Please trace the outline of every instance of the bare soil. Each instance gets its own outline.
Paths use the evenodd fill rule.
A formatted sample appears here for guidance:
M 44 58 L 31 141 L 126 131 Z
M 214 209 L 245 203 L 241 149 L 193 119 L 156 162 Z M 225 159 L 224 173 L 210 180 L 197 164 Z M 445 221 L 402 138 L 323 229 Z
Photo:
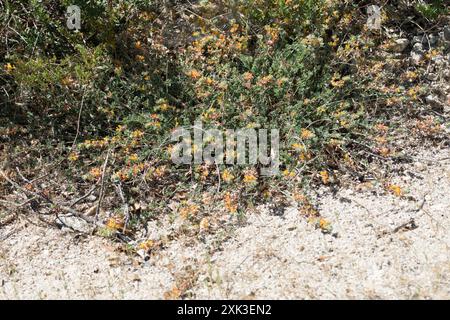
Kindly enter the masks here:
M 424 150 L 416 154 L 412 163 L 402 164 L 393 179 L 406 193 L 401 198 L 375 187 L 355 186 L 342 187 L 334 193 L 326 188 L 315 191 L 315 200 L 323 217 L 331 223 L 332 231 L 325 235 L 293 207 L 280 214 L 263 207 L 248 213 L 244 224 L 209 238 L 174 241 L 147 261 L 125 253 L 109 240 L 94 236 L 87 237 L 36 224 L 31 218 L 24 217 L 0 229 L 0 299 L 121 299 L 206 298 L 331 299 L 335 298 L 346 299 L 450 299 L 450 153 L 448 148 Z

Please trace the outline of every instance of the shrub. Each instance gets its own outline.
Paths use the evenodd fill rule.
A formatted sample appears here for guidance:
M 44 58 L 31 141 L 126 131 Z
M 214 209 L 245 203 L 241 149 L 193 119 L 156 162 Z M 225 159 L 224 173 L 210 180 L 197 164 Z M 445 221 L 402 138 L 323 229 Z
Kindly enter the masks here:
M 67 180 L 80 190 L 102 178 L 104 159 L 109 154 L 108 183 L 120 185 L 130 202 L 150 202 L 147 208 L 131 217 L 135 227 L 159 212 L 169 212 L 167 201 L 177 196 L 190 201 L 176 199 L 184 216 L 199 222 L 195 216 L 204 198 L 220 189 L 211 203 L 224 206 L 230 213 L 237 213 L 257 199 L 269 199 L 299 188 L 308 180 L 315 179 L 329 185 L 336 180 L 334 170 L 347 168 L 352 172 L 361 171 L 371 158 L 389 156 L 389 149 L 376 128 L 386 128 L 381 122 L 389 121 L 394 115 L 417 112 L 414 106 L 427 90 L 419 84 L 417 72 L 407 69 L 403 75 L 388 71 L 406 68 L 397 58 L 386 54 L 391 40 L 366 28 L 366 2 L 343 1 L 281 0 L 198 1 L 193 3 L 158 1 L 29 1 L 2 1 L 0 17 L 6 27 L 1 29 L 2 37 L 9 40 L 0 43 L 1 83 L 5 95 L 1 96 L 2 111 L 0 121 L 8 134 L 0 134 L 0 138 L 10 141 L 25 132 L 27 139 L 38 140 L 48 155 L 48 161 L 59 160 Z M 170 135 L 174 128 L 183 125 L 192 126 L 196 119 L 202 119 L 206 128 L 232 129 L 249 128 L 280 129 L 282 176 L 261 179 L 258 166 L 243 167 L 198 165 L 177 167 L 170 160 Z M 81 32 L 69 31 L 65 25 L 65 7 L 70 4 L 78 4 L 83 11 Z M 389 17 L 398 14 L 396 4 L 389 2 L 383 18 L 389 27 L 396 27 L 396 22 L 389 22 Z M 446 9 L 442 1 L 434 1 L 421 11 Z M 36 158 L 20 160 L 32 162 L 29 167 L 36 165 Z M 14 130 L 19 123 L 25 130 Z

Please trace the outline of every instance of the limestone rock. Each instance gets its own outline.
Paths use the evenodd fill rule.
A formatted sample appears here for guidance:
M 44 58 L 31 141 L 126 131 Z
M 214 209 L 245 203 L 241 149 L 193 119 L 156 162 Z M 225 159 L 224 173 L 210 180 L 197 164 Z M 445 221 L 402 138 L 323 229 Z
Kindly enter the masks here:
M 415 51 L 412 51 L 411 53 L 410 60 L 413 65 L 419 65 L 423 58 L 423 54 Z
M 407 48 L 410 43 L 410 42 L 407 38 L 396 39 L 395 41 L 391 48 L 392 51 L 396 53 L 401 53 Z

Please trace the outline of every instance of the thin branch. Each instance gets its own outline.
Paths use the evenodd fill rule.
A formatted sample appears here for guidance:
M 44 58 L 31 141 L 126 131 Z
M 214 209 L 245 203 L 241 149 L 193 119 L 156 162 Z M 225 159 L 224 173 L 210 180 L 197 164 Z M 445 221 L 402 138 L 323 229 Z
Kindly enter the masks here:
M 78 116 L 77 125 L 77 130 L 76 135 L 73 142 L 71 147 L 71 151 L 73 150 L 76 144 L 80 131 L 81 117 L 83 109 L 85 94 L 86 94 L 86 90 L 84 90 L 82 97 L 80 108 Z
M 124 196 L 123 190 L 122 189 L 120 181 L 116 186 L 118 193 L 124 205 L 124 209 L 125 221 L 123 233 L 127 232 L 126 231 L 127 225 L 129 221 L 130 217 L 129 208 L 128 204 Z
M 101 180 L 101 186 L 99 198 L 95 216 L 95 217 L 97 221 L 100 211 L 100 210 L 104 195 L 105 181 L 105 176 L 108 162 L 111 150 L 112 149 L 109 149 L 104 163 L 103 166 Z
M 75 200 L 71 202 L 70 207 L 72 207 L 74 206 L 88 197 L 94 192 L 97 187 L 97 185 L 94 185 L 86 194 Z

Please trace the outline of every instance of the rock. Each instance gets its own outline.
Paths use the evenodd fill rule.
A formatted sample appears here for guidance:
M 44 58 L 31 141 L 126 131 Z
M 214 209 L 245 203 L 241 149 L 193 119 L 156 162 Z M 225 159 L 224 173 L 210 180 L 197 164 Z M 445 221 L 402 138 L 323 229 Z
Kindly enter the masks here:
M 437 65 L 435 66 L 441 66 L 445 64 L 446 64 L 446 62 L 444 56 L 440 55 L 438 55 L 434 57 L 433 56 L 431 60 Z
M 412 43 L 413 45 L 417 43 L 421 43 L 422 45 L 424 38 L 423 36 L 414 36 L 412 40 Z
M 441 102 L 440 102 L 438 97 L 434 95 L 430 94 L 432 95 L 428 95 L 425 99 L 427 103 L 433 107 L 439 107 L 441 106 Z
M 409 40 L 405 38 L 401 38 L 396 40 L 395 41 L 391 48 L 392 51 L 397 53 L 401 53 L 406 49 L 410 42 Z
M 411 42 L 414 46 L 417 43 L 423 44 L 427 42 L 427 39 L 423 36 L 414 36 Z
M 90 202 L 93 202 L 97 200 L 97 197 L 95 195 L 91 195 L 87 197 L 86 200 Z
M 134 273 L 129 277 L 132 282 L 141 282 L 141 279 L 138 274 Z
M 450 42 L 450 26 L 445 26 L 447 27 L 444 27 L 443 35 L 444 41 L 449 42 Z
M 435 46 L 438 44 L 438 40 L 439 40 L 438 36 L 437 36 L 433 34 L 431 34 L 428 38 L 428 39 L 430 46 L 434 47 Z
M 422 54 L 414 51 L 412 52 L 411 53 L 410 60 L 413 65 L 419 65 L 423 57 L 423 54 Z
M 86 222 L 76 217 L 66 217 L 60 216 L 59 219 L 64 225 L 63 227 L 68 228 L 73 230 L 74 229 L 80 232 L 89 233 L 91 232 L 91 226 Z
M 431 73 L 427 74 L 426 78 L 431 81 L 435 81 L 439 78 L 438 74 L 434 73 Z
M 94 216 L 96 212 L 97 208 L 97 205 L 94 205 L 85 212 L 85 215 L 90 216 Z
M 423 47 L 422 43 L 417 43 L 413 45 L 413 50 L 411 51 L 421 53 L 423 51 Z
M 414 164 L 417 171 L 424 171 L 426 169 L 426 165 L 421 162 L 417 161 L 418 162 L 414 162 L 416 163 Z

